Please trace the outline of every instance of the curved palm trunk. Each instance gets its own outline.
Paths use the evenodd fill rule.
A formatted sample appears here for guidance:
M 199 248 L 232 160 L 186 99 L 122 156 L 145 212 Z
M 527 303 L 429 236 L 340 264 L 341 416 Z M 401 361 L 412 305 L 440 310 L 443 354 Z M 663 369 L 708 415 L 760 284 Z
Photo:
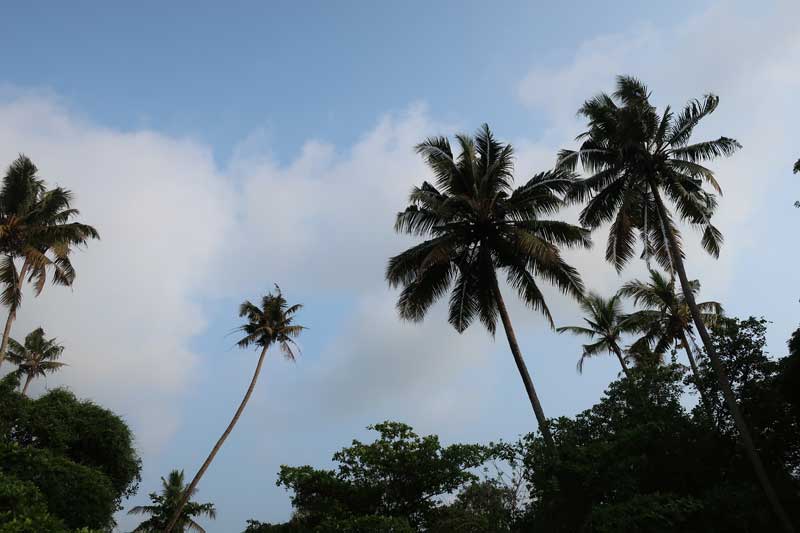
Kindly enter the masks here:
M 688 339 L 685 333 L 681 331 L 681 342 L 683 343 L 685 351 L 687 355 L 694 378 L 696 388 L 700 396 L 705 412 L 709 419 L 713 422 L 713 419 L 711 405 L 701 384 L 699 371 L 692 351 L 689 344 Z
M 659 217 L 667 242 L 674 268 L 678 274 L 684 296 L 692 314 L 693 321 L 702 340 L 708 356 L 716 374 L 717 380 L 726 403 L 733 417 L 738 430 L 741 443 L 769 502 L 785 531 L 791 533 L 795 531 L 768 476 L 765 468 L 756 448 L 748 426 L 739 408 L 728 378 L 714 347 L 709 333 L 702 319 L 701 313 L 694 297 L 674 235 L 666 230 L 666 208 L 662 200 L 656 184 L 651 180 L 650 187 L 654 197 Z
M 512 324 L 496 279 L 495 279 L 493 289 L 511 352 L 512 352 L 515 362 L 523 382 L 543 436 L 546 443 L 551 452 L 555 452 L 555 445 L 550 431 L 548 422 L 545 416 L 516 339 Z
M 618 346 L 612 344 L 612 350 L 617 357 L 619 361 L 626 378 L 630 379 L 630 375 L 628 367 L 620 350 Z
M 5 325 L 1 342 L 0 343 L 0 366 L 2 366 L 6 356 L 12 324 L 16 317 L 17 306 L 11 304 Z M 23 283 L 29 267 L 27 259 L 23 263 L 17 281 L 17 290 L 21 292 Z
M 261 353 L 254 373 L 249 386 L 243 399 L 229 424 L 205 461 L 193 479 L 184 492 L 182 498 L 163 533 L 170 533 L 178 520 L 185 506 L 200 480 L 238 421 L 253 391 L 262 367 L 268 347 L 266 345 Z
M 33 378 L 33 374 L 27 374 L 26 380 L 23 388 L 21 393 L 24 397 L 27 393 L 28 388 Z

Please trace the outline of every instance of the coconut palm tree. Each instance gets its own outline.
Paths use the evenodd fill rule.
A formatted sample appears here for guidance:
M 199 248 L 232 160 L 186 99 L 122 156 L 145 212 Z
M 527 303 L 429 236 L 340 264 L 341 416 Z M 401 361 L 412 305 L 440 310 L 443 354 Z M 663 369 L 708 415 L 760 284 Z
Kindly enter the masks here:
M 630 377 L 628 368 L 620 344 L 623 334 L 632 330 L 626 322 L 619 295 L 615 295 L 610 298 L 604 298 L 595 292 L 589 292 L 580 302 L 580 306 L 585 315 L 583 319 L 587 326 L 566 326 L 555 329 L 560 333 L 568 333 L 588 337 L 595 342 L 582 345 L 583 351 L 577 366 L 578 371 L 582 372 L 584 362 L 588 358 L 606 353 L 616 355 L 626 377 Z
M 13 339 L 9 339 L 9 349 L 7 357 L 9 361 L 18 366 L 17 374 L 27 376 L 21 393 L 25 395 L 32 380 L 37 377 L 43 377 L 62 368 L 65 364 L 58 361 L 65 347 L 58 345 L 55 338 L 49 339 L 45 338 L 43 329 L 40 327 L 28 334 L 22 344 Z
M 239 340 L 237 344 L 241 349 L 256 346 L 260 348 L 260 355 L 252 379 L 243 399 L 230 422 L 205 461 L 189 485 L 164 532 L 169 533 L 175 526 L 182 510 L 191 495 L 195 490 L 200 480 L 238 421 L 251 396 L 259 376 L 268 349 L 276 344 L 284 356 L 291 361 L 295 361 L 297 346 L 294 341 L 306 327 L 294 323 L 294 316 L 303 306 L 299 304 L 289 305 L 276 284 L 274 293 L 269 293 L 263 297 L 259 307 L 247 300 L 240 305 L 239 316 L 246 319 L 245 323 L 236 330 L 244 333 L 244 337 Z
M 141 523 L 134 529 L 134 533 L 161 533 L 167 521 L 173 514 L 186 490 L 184 483 L 184 471 L 174 470 L 169 473 L 167 479 L 161 477 L 162 487 L 160 494 L 154 492 L 149 494 L 152 505 L 138 506 L 134 507 L 128 511 L 128 515 L 146 515 L 150 517 Z M 205 533 L 205 529 L 194 521 L 194 517 L 203 516 L 213 519 L 217 518 L 213 503 L 199 503 L 190 501 L 185 504 L 180 514 L 180 518 L 173 529 L 176 533 L 182 533 L 192 531 L 199 533 Z M 192 491 L 191 496 L 197 491 Z
M 0 344 L 0 366 L 5 358 L 12 325 L 21 303 L 23 286 L 26 280 L 33 284 L 35 296 L 41 294 L 49 274 L 54 284 L 71 286 L 75 278 L 75 271 L 69 257 L 74 248 L 100 236 L 92 226 L 70 221 L 79 215 L 79 211 L 71 206 L 73 198 L 71 191 L 58 187 L 47 191 L 44 181 L 37 177 L 37 168 L 28 157 L 21 156 L 10 165 L 0 190 L 0 283 L 2 287 L 0 301 L 8 307 L 8 313 Z
M 690 142 L 694 128 L 718 107 L 719 98 L 710 94 L 699 100 L 691 100 L 677 116 L 668 107 L 660 114 L 650 102 L 648 89 L 637 78 L 619 77 L 614 95 L 601 94 L 587 101 L 578 112 L 588 120 L 588 130 L 576 137 L 581 144 L 578 150 L 560 150 L 557 167 L 572 171 L 580 163 L 589 176 L 579 181 L 568 196 L 571 201 L 587 202 L 580 215 L 580 221 L 586 228 L 595 229 L 605 223 L 611 222 L 606 257 L 620 271 L 633 255 L 638 235 L 643 242 L 644 256 L 648 263 L 652 257 L 666 270 L 677 275 L 695 326 L 711 362 L 727 404 L 736 422 L 742 443 L 771 504 L 788 531 L 793 529 L 768 478 L 746 423 L 737 404 L 729 382 L 703 320 L 703 314 L 696 302 L 685 267 L 682 241 L 674 216 L 702 231 L 702 247 L 713 256 L 718 256 L 722 240 L 722 234 L 710 221 L 717 204 L 715 195 L 702 188 L 705 182 L 717 192 L 721 190 L 711 170 L 703 165 L 708 161 L 733 154 L 740 146 L 736 140 L 724 137 L 709 141 Z
M 541 218 L 555 213 L 564 204 L 561 195 L 573 185 L 573 174 L 562 170 L 538 173 L 519 188 L 513 188 L 513 148 L 497 141 L 486 124 L 473 136 L 457 135 L 460 154 L 454 155 L 447 137 L 430 138 L 415 147 L 435 175 L 435 184 L 426 182 L 411 191 L 408 207 L 396 216 L 395 231 L 427 239 L 390 259 L 386 271 L 386 279 L 392 287 L 403 286 L 397 305 L 401 318 L 420 322 L 430 307 L 453 287 L 449 301 L 449 322 L 459 332 L 463 332 L 477 317 L 493 336 L 499 314 L 516 364 L 543 435 L 552 450 L 553 442 L 545 416 L 520 350 L 497 278 L 497 270 L 503 271 L 509 284 L 529 307 L 542 313 L 552 328 L 553 320 L 537 280 L 543 279 L 576 299 L 582 296 L 583 286 L 577 271 L 562 259 L 559 247 L 589 247 L 588 231 L 565 222 Z
M 651 270 L 649 282 L 634 280 L 622 286 L 618 295 L 633 298 L 634 304 L 643 308 L 627 316 L 626 321 L 630 329 L 645 334 L 637 343 L 644 343 L 651 347 L 656 354 L 663 354 L 671 347 L 684 349 L 690 364 L 696 386 L 706 409 L 710 413 L 710 407 L 705 392 L 700 385 L 699 372 L 692 348 L 693 330 L 689 308 L 684 296 L 676 291 L 674 278 L 669 279 L 655 270 Z M 714 300 L 697 303 L 702 313 L 704 325 L 712 326 L 723 313 L 722 305 Z M 697 279 L 690 282 L 692 293 L 696 296 L 700 289 L 700 284 Z

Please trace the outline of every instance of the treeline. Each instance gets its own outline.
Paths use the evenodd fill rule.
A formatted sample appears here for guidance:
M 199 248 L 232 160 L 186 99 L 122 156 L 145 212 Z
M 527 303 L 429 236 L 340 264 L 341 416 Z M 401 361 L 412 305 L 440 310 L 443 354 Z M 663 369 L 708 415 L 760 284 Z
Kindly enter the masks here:
M 276 483 L 290 492 L 294 512 L 290 521 L 279 525 L 249 521 L 246 533 L 291 532 L 524 532 L 537 531 L 560 532 L 768 532 L 781 528 L 753 477 L 748 461 L 737 441 L 736 427 L 726 407 L 706 354 L 699 354 L 699 382 L 708 392 L 708 412 L 701 402 L 688 411 L 684 396 L 696 393 L 694 377 L 678 363 L 670 361 L 635 364 L 626 376 L 612 383 L 598 404 L 572 418 L 560 417 L 550 423 L 557 454 L 552 454 L 541 434 L 528 434 L 514 442 L 442 445 L 435 435 L 419 436 L 406 424 L 386 422 L 370 427 L 379 434 L 372 443 L 355 442 L 333 455 L 336 468 L 329 470 L 306 466 L 282 466 Z M 741 407 L 760 443 L 759 449 L 792 520 L 800 518 L 800 328 L 791 336 L 789 356 L 772 360 L 765 351 L 766 320 L 724 318 L 713 328 L 712 336 Z

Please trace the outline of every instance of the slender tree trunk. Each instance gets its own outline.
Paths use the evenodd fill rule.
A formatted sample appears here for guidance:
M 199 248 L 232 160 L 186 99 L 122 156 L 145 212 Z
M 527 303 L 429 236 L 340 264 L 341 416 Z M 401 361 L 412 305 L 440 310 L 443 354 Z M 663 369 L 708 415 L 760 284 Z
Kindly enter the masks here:
M 681 342 L 683 343 L 685 351 L 687 355 L 694 378 L 696 388 L 700 396 L 705 412 L 709 419 L 713 422 L 713 413 L 710 402 L 701 384 L 699 371 L 693 353 L 691 349 L 685 332 L 681 332 Z
M 33 374 L 27 374 L 26 380 L 24 386 L 22 390 L 22 394 L 23 396 L 27 395 L 27 391 L 30 384 L 33 378 Z
M 620 350 L 618 346 L 614 345 L 613 344 L 612 349 L 619 361 L 623 371 L 626 377 L 630 379 L 630 375 L 628 367 Z
M 555 445 L 550 431 L 548 422 L 545 416 L 537 394 L 523 358 L 515 335 L 511 321 L 496 279 L 493 288 L 510 349 L 523 382 L 543 436 L 548 448 L 555 453 Z
M 170 533 L 175 526 L 181 514 L 184 507 L 195 490 L 200 480 L 238 421 L 245 407 L 249 400 L 258 379 L 268 347 L 266 345 L 261 352 L 257 365 L 249 386 L 243 399 L 229 424 L 213 448 L 211 452 L 191 482 L 186 489 L 181 500 L 163 533 Z
M 719 386 L 728 407 L 733 417 L 738 430 L 741 443 L 770 504 L 785 531 L 791 533 L 796 532 L 770 480 L 754 443 L 748 426 L 739 408 L 728 378 L 714 347 L 691 288 L 674 234 L 666 229 L 666 207 L 663 202 L 655 182 L 651 179 L 650 184 L 657 208 L 660 221 L 666 237 L 674 268 L 677 272 L 686 301 L 690 309 L 694 323 L 703 342 L 707 354 L 715 371 Z
M 0 343 L 0 365 L 1 367 L 6 357 L 12 324 L 16 317 L 17 306 L 12 304 L 10 307 L 3 333 L 2 340 Z M 27 259 L 23 263 L 17 281 L 17 291 L 21 291 L 29 266 Z

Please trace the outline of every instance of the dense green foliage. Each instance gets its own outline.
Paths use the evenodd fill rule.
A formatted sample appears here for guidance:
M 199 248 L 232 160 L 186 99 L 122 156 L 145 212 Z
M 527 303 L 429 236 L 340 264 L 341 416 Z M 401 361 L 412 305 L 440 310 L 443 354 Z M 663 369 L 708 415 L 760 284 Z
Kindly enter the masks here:
M 500 532 L 504 531 L 601 532 L 733 532 L 773 531 L 779 528 L 736 440 L 735 428 L 720 398 L 713 370 L 704 354 L 699 354 L 700 380 L 716 400 L 713 422 L 698 408 L 686 410 L 686 394 L 693 394 L 685 368 L 677 364 L 636 365 L 629 377 L 613 382 L 599 403 L 574 417 L 553 420 L 551 426 L 559 455 L 549 454 L 541 434 L 530 434 L 512 443 L 441 447 L 436 436 L 417 437 L 408 426 L 395 423 L 378 424 L 379 438 L 369 445 L 358 441 L 334 455 L 336 470 L 319 470 L 310 466 L 281 468 L 278 484 L 291 490 L 295 515 L 289 523 L 274 525 L 251 522 L 247 532 L 300 531 L 365 531 Z M 776 361 L 765 354 L 765 320 L 722 318 L 714 326 L 713 337 L 743 410 L 754 430 L 758 445 L 786 508 L 793 510 L 795 521 L 800 517 L 800 413 L 796 384 L 800 376 L 800 329 L 792 337 L 789 356 Z M 519 476 L 479 477 L 480 467 L 497 463 Z
M 21 487 L 20 483 L 30 483 L 38 493 L 36 501 L 41 500 L 48 514 L 70 528 L 92 527 L 103 528 L 114 522 L 112 516 L 119 508 L 122 499 L 136 492 L 140 473 L 140 460 L 134 449 L 130 430 L 118 416 L 88 401 L 78 400 L 71 392 L 61 389 L 52 390 L 38 399 L 28 399 L 14 390 L 18 384 L 18 377 L 12 373 L 0 382 L 0 460 L 0 472 L 10 487 Z
M 292 491 L 292 502 L 296 511 L 293 520 L 282 528 L 294 527 L 301 531 L 414 531 L 430 527 L 437 518 L 442 498 L 467 486 L 478 478 L 471 470 L 486 461 L 487 448 L 475 445 L 460 445 L 442 446 L 436 436 L 419 436 L 407 425 L 394 422 L 386 422 L 369 427 L 380 434 L 373 443 L 363 443 L 355 439 L 351 445 L 334 454 L 333 459 L 337 464 L 336 470 L 322 470 L 307 466 L 296 467 L 282 466 L 276 483 Z M 262 527 L 253 531 L 281 531 L 273 526 L 255 524 L 250 528 Z

